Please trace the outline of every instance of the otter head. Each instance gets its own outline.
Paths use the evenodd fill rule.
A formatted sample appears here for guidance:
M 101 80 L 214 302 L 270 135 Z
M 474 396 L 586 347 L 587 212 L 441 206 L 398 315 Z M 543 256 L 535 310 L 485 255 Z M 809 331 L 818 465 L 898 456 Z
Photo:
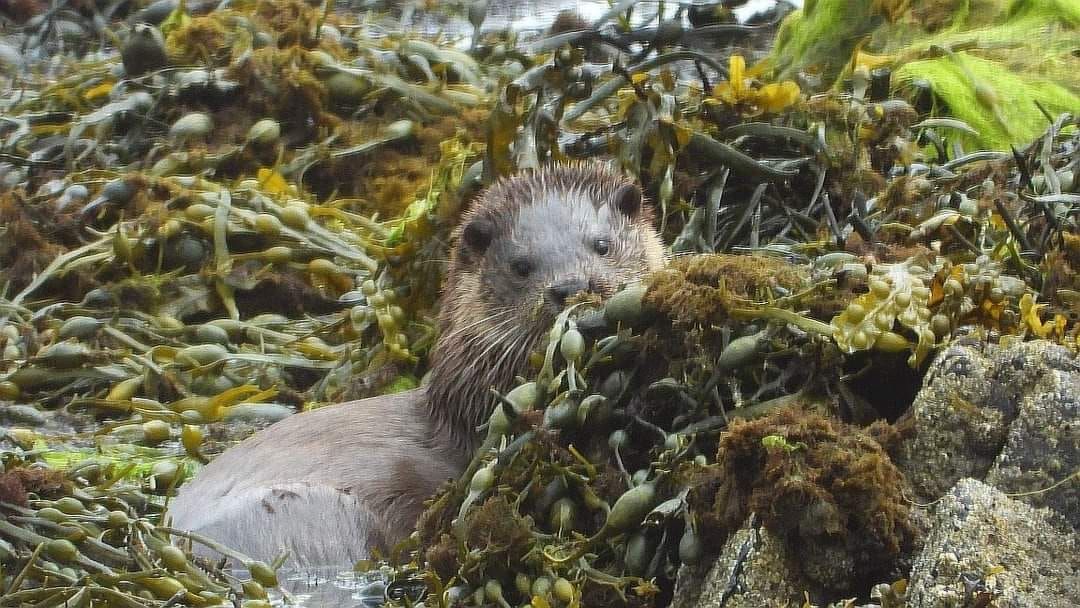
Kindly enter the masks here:
M 618 288 L 664 265 L 664 247 L 652 224 L 652 214 L 636 184 L 599 164 L 552 166 L 502 179 L 487 189 L 464 217 L 455 237 L 440 313 L 440 338 L 434 353 L 429 399 L 434 414 L 468 447 L 475 427 L 486 419 L 493 403 L 488 389 L 509 390 L 515 375 L 523 373 L 527 358 L 571 296 L 580 292 L 593 292 L 605 298 Z

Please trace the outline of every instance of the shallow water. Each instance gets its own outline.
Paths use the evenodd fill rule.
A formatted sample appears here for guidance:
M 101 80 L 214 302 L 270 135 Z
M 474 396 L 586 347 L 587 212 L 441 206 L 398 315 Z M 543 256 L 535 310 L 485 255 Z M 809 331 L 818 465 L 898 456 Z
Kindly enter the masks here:
M 574 9 L 587 21 L 593 21 L 605 13 L 609 8 L 609 3 L 605 1 L 574 1 L 542 0 L 531 2 L 517 2 L 509 0 L 491 2 L 483 29 L 503 29 L 508 26 L 520 31 L 539 31 L 547 27 L 561 10 Z M 665 4 L 665 15 L 673 15 L 679 2 L 642 1 L 634 8 L 638 17 L 647 19 L 656 14 L 660 4 Z M 757 13 L 768 9 L 776 5 L 776 0 L 749 0 L 746 4 L 736 9 L 734 14 L 742 21 Z M 684 4 L 703 4 L 703 2 L 688 2 Z M 802 1 L 798 0 L 792 4 L 801 5 Z
M 348 572 L 339 572 L 327 569 L 308 569 L 301 571 L 288 572 L 279 570 L 279 580 L 282 588 L 288 596 L 288 600 L 279 596 L 274 598 L 274 604 L 284 606 L 288 605 L 315 608 L 326 606 L 347 606 L 359 608 L 377 608 L 386 604 L 385 580 L 379 573 L 359 574 Z
M 524 37 L 541 33 L 549 26 L 561 10 L 573 9 L 588 22 L 594 22 L 610 9 L 610 3 L 604 0 L 537 0 L 528 2 L 509 0 L 493 0 L 489 5 L 481 31 L 500 31 L 508 29 L 518 32 Z M 431 20 L 415 12 L 407 24 L 427 32 L 441 31 L 450 35 L 468 36 L 473 29 L 464 18 L 439 21 Z M 665 16 L 673 16 L 680 2 L 647 0 L 638 3 L 634 10 L 635 22 L 652 21 L 663 4 Z M 761 12 L 771 9 L 777 5 L 777 0 L 750 0 L 734 10 L 737 19 L 742 22 Z M 802 0 L 789 0 L 790 4 L 798 7 L 802 5 Z M 705 4 L 700 2 L 683 2 L 682 4 Z

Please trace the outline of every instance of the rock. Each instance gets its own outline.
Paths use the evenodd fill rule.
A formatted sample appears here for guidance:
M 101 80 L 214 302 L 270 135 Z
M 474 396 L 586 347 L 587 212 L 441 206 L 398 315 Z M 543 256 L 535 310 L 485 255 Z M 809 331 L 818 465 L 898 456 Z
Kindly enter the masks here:
M 29 405 L 19 404 L 11 404 L 7 405 L 0 405 L 0 420 L 39 427 L 44 426 L 48 420 L 47 416 L 35 407 Z
M 1074 527 L 1080 526 L 1080 483 L 1059 483 L 1080 468 L 1080 361 L 1066 349 L 1046 341 L 1034 341 L 1003 347 L 960 339 L 942 352 L 931 366 L 908 416 L 915 435 L 900 446 L 895 461 L 914 488 L 917 502 L 930 502 L 944 495 L 961 477 L 983 479 L 1008 493 L 1028 493 L 1020 498 L 1029 504 L 1049 506 L 1065 516 Z
M 753 608 L 803 605 L 803 590 L 813 586 L 799 574 L 799 567 L 780 538 L 755 522 L 752 516 L 745 525 L 728 538 L 715 562 L 710 566 L 691 568 L 684 565 L 679 571 L 671 608 Z
M 1080 538 L 1051 510 L 1034 508 L 1010 498 L 997 489 L 973 479 L 963 479 L 936 505 L 932 515 L 932 526 L 922 551 L 916 556 L 909 581 L 907 603 L 908 608 L 951 608 L 965 606 L 994 606 L 998 608 L 1014 608 L 1036 606 L 1044 608 L 1073 607 L 1080 602 Z
M 1043 374 L 1029 391 L 1022 395 L 1019 415 L 1010 426 L 1005 444 L 984 481 L 1010 495 L 1018 495 L 1019 500 L 1036 507 L 1049 507 L 1065 517 L 1075 530 L 1080 530 L 1080 479 L 1058 483 L 1080 472 L 1080 361 L 1074 358 L 1070 361 L 1064 348 L 1056 347 L 1041 352 L 1046 355 L 1035 368 L 1045 367 Z M 1018 348 L 1011 350 L 1018 355 L 1017 363 L 1026 367 L 1029 354 L 1039 357 L 1040 350 Z

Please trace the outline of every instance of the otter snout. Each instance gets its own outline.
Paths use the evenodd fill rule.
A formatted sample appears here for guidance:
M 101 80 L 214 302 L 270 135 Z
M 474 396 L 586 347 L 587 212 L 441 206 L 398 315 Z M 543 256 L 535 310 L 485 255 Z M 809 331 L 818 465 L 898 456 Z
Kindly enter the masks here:
M 587 279 L 583 277 L 575 277 L 558 280 L 550 284 L 545 290 L 545 298 L 551 304 L 557 307 L 562 308 L 570 297 L 580 292 L 589 292 L 598 293 L 598 286 L 596 281 Z

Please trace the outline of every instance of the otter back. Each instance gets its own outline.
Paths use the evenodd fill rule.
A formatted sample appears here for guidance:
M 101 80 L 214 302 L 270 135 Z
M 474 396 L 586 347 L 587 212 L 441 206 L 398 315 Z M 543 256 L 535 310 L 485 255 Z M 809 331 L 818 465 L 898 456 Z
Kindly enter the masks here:
M 259 560 L 270 561 L 286 549 L 290 552 L 290 564 L 298 566 L 340 565 L 348 567 L 377 548 L 384 552 L 411 532 L 424 500 L 444 481 L 457 475 L 465 463 L 457 451 L 446 449 L 445 442 L 433 441 L 426 413 L 426 390 L 422 389 L 350 402 L 293 415 L 263 430 L 217 457 L 183 488 L 169 510 L 175 527 L 204 534 Z

